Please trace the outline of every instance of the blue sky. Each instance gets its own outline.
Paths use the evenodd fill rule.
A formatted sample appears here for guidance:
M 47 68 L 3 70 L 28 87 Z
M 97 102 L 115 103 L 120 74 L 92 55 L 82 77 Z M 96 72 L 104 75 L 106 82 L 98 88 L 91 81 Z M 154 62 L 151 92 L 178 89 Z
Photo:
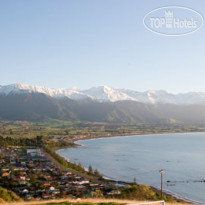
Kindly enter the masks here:
M 143 24 L 143 17 L 150 11 L 159 7 L 171 5 L 189 7 L 199 12 L 205 16 L 205 4 L 204 0 L 160 0 L 58 0 L 0 0 L 0 84 L 23 83 L 27 84 L 58 88 L 68 88 L 76 86 L 82 89 L 100 85 L 107 85 L 116 88 L 128 88 L 140 91 L 152 89 L 161 89 L 176 93 L 192 91 L 200 91 L 205 92 L 205 30 L 204 26 L 198 31 L 190 35 L 174 37 L 161 36 L 148 31 Z

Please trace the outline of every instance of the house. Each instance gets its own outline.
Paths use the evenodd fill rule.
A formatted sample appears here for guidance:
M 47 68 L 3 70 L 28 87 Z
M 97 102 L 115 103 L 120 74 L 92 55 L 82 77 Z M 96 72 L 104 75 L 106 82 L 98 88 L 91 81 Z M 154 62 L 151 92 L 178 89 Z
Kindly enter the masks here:
M 89 181 L 87 180 L 83 180 L 79 181 L 75 181 L 71 182 L 74 184 L 81 185 L 89 184 Z
M 24 194 L 28 194 L 29 193 L 28 189 L 23 189 L 21 193 Z
M 11 174 L 8 172 L 4 172 L 2 175 L 2 177 L 7 177 Z
M 122 193 L 118 190 L 113 190 L 108 193 L 106 194 L 109 195 L 120 195 Z
M 48 199 L 52 197 L 52 195 L 51 194 L 43 193 L 42 196 L 43 199 Z
M 47 183 L 47 182 L 42 185 L 45 187 L 49 187 L 50 185 L 50 183 Z
M 51 191 L 55 190 L 55 189 L 52 185 L 50 188 Z
M 47 176 L 44 178 L 48 181 L 52 181 L 56 179 L 56 178 L 51 176 Z
M 40 149 L 27 149 L 27 155 L 28 155 L 32 157 L 41 156 L 41 152 Z

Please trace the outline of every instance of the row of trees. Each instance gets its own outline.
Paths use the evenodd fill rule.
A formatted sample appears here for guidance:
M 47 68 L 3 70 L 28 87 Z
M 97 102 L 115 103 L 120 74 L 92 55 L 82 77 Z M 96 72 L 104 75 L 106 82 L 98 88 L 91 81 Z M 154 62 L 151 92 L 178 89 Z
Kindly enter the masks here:
M 72 170 L 78 171 L 82 173 L 86 173 L 86 171 L 81 167 L 83 166 L 77 165 L 77 164 L 66 161 L 65 159 L 56 153 L 53 149 L 48 146 L 50 145 L 45 145 L 44 148 L 45 151 L 51 155 L 54 159 L 60 163 L 63 167 L 68 168 Z
M 83 174 L 87 174 L 91 176 L 94 176 L 98 178 L 102 178 L 102 177 L 97 169 L 96 168 L 93 172 L 93 170 L 91 166 L 90 165 L 87 173 L 86 170 L 82 167 L 80 163 L 79 164 L 73 163 L 67 161 L 62 157 L 55 152 L 49 145 L 45 145 L 44 148 L 44 150 L 48 153 L 57 161 L 64 167 L 69 169 L 75 171 L 79 172 Z
M 91 175 L 95 176 L 99 178 L 102 178 L 102 176 L 97 169 L 93 170 L 92 166 L 90 165 L 88 169 L 88 174 Z

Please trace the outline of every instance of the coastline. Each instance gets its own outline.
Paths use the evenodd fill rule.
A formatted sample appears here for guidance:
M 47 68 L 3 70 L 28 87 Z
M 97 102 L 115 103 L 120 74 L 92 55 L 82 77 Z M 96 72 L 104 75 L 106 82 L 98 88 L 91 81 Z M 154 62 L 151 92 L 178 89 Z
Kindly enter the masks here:
M 84 141 L 100 139 L 115 138 L 127 137 L 134 136 L 143 136 L 150 135 L 148 136 L 153 135 L 161 135 L 168 134 L 172 135 L 179 134 L 192 134 L 196 133 L 197 134 L 202 133 L 200 134 L 204 133 L 205 134 L 204 130 L 203 132 L 167 132 L 153 133 L 147 132 L 149 133 L 130 133 L 132 134 L 127 133 L 120 135 L 119 134 L 106 136 L 105 135 L 99 136 L 86 136 L 85 138 L 75 139 L 71 141 L 73 146 L 69 147 L 53 147 L 54 151 L 58 151 L 67 149 L 72 148 L 76 148 L 84 146 L 85 145 L 78 144 L 78 141 Z
M 172 135 L 177 134 L 192 134 L 197 133 L 195 134 L 203 133 L 205 134 L 204 130 L 203 132 L 197 131 L 199 132 L 193 131 L 195 132 L 190 132 L 184 131 L 186 132 L 165 132 L 153 133 L 149 132 L 145 133 L 124 133 L 120 135 L 119 134 L 115 134 L 107 136 L 108 135 L 96 136 L 86 136 L 85 138 L 81 138 L 72 140 L 72 143 L 76 145 L 77 146 L 82 146 L 76 143 L 77 141 L 92 140 L 98 139 L 113 138 L 135 136 L 135 135 L 137 136 L 154 135 L 155 135 L 174 134 Z
M 85 146 L 78 143 L 79 141 L 92 140 L 102 139 L 111 138 L 117 138 L 134 136 L 137 135 L 135 136 L 153 135 L 153 136 L 155 135 L 172 134 L 170 135 L 179 134 L 190 134 L 197 133 L 205 134 L 205 132 L 169 132 L 165 132 L 163 133 L 151 133 L 137 134 L 121 135 L 103 136 L 94 137 L 90 136 L 82 139 L 77 139 L 73 142 L 74 146 L 72 147 L 67 147 L 59 149 L 54 150 L 57 151 L 61 151 L 70 148 L 77 148 L 83 146 Z M 184 197 L 178 194 L 172 192 L 168 190 L 164 190 L 164 193 L 165 195 L 173 197 L 174 199 L 182 201 L 186 203 L 197 204 L 203 204 L 201 202 Z M 109 181 L 115 182 L 121 184 L 126 184 L 124 185 L 132 184 L 131 182 L 123 181 L 117 179 L 113 179 L 108 176 L 103 176 L 103 179 Z M 160 189 L 156 187 L 148 185 L 149 186 L 156 191 L 160 192 Z M 56 153 L 58 154 L 62 157 L 58 152 Z

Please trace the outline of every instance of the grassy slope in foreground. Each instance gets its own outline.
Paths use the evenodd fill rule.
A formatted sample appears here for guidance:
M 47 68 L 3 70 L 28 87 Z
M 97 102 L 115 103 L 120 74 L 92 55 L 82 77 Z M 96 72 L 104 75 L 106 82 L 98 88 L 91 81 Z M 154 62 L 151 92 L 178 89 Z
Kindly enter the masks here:
M 34 201 L 28 202 L 23 202 L 17 203 L 19 202 L 13 203 L 9 203 L 9 205 L 41 205 L 39 204 L 48 205 L 114 205 L 131 204 L 142 203 L 142 201 L 127 200 L 109 199 L 89 199 L 88 197 L 88 199 L 74 200 L 69 199 L 69 200 L 62 199 L 56 200 L 39 201 L 39 202 Z M 182 203 L 184 202 L 179 203 L 175 202 L 171 203 L 167 203 L 167 202 L 164 204 L 169 205 L 191 205 L 188 203 Z M 158 205 L 157 203 L 156 205 Z
M 14 192 L 8 190 L 1 187 L 0 188 L 0 203 L 8 202 L 21 201 L 21 198 L 17 196 Z

